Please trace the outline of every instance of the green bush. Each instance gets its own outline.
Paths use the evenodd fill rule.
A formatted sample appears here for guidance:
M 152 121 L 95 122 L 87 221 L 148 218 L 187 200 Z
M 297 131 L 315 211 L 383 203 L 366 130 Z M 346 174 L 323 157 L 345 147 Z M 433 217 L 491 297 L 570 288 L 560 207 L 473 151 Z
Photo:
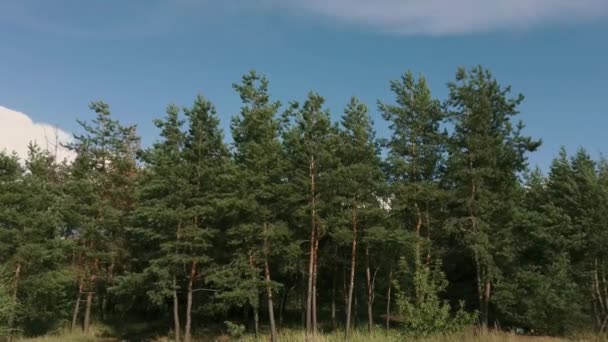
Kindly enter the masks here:
M 416 265 L 410 291 L 401 290 L 398 283 L 395 284 L 397 291 L 396 301 L 399 315 L 402 321 L 401 325 L 403 334 L 414 336 L 428 336 L 436 334 L 456 332 L 476 322 L 476 315 L 464 311 L 464 302 L 460 302 L 459 308 L 454 312 L 448 302 L 440 298 L 440 294 L 446 289 L 448 284 L 444 274 L 440 269 L 440 263 L 436 262 L 432 267 L 425 265 Z M 406 269 L 406 263 L 402 259 L 401 264 L 402 269 Z
M 245 331 L 245 326 L 241 324 L 237 324 L 230 321 L 226 321 L 223 323 L 225 323 L 227 327 L 227 331 L 230 336 L 238 339 L 239 338 L 243 336 Z

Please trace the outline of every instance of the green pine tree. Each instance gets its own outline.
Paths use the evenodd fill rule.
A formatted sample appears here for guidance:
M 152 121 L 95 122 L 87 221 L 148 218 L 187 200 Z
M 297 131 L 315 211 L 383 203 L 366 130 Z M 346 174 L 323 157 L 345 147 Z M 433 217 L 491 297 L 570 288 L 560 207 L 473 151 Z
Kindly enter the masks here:
M 456 81 L 448 84 L 450 94 L 446 103 L 454 128 L 450 138 L 448 168 L 450 185 L 452 189 L 452 201 L 449 225 L 462 239 L 466 247 L 471 253 L 475 269 L 479 307 L 481 315 L 480 320 L 483 329 L 487 328 L 493 286 L 501 276 L 500 261 L 511 254 L 511 227 L 517 205 L 514 194 L 518 187 L 518 175 L 526 169 L 527 153 L 536 150 L 541 143 L 521 134 L 524 126 L 521 122 L 513 124 L 513 120 L 519 112 L 518 107 L 523 100 L 522 95 L 510 99 L 510 87 L 502 87 L 489 71 L 479 66 L 467 71 L 461 67 L 456 74 Z

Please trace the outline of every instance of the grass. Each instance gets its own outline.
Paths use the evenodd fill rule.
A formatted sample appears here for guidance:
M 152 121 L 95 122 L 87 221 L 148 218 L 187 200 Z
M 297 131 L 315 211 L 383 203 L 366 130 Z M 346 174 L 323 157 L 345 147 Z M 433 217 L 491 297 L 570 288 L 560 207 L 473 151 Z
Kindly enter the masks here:
M 409 338 L 399 335 L 397 331 L 390 331 L 388 334 L 384 331 L 380 331 L 370 334 L 363 331 L 355 331 L 350 335 L 349 342 L 411 341 L 430 342 L 553 342 L 576 341 L 587 341 L 585 340 L 570 340 L 548 337 L 542 337 L 524 336 L 506 333 L 493 332 L 491 333 L 481 334 L 473 330 L 470 331 L 448 335 L 435 336 L 426 338 Z M 298 330 L 287 330 L 280 333 L 279 340 L 284 342 L 299 341 L 304 341 L 305 337 L 303 332 Z M 316 336 L 315 342 L 345 342 L 343 331 Z M 245 337 L 240 341 L 247 342 L 269 341 L 269 336 L 263 335 L 257 338 L 250 336 Z
M 65 332 L 67 333 L 62 333 L 55 335 L 48 335 L 39 337 L 19 339 L 18 341 L 37 342 L 97 342 L 98 340 L 92 335 L 81 333 L 71 333 Z
M 585 341 L 595 342 L 608 341 L 608 339 L 595 337 L 585 337 L 565 339 L 549 337 L 524 336 L 500 332 L 493 332 L 482 334 L 476 330 L 472 329 L 468 331 L 449 335 L 436 336 L 425 338 L 406 338 L 398 334 L 397 330 L 392 330 L 388 334 L 384 331 L 380 331 L 370 334 L 363 330 L 352 332 L 348 342 L 369 342 L 400 341 L 407 342 L 411 341 L 428 342 L 548 342 Z M 49 335 L 41 337 L 20 339 L 19 342 L 118 342 L 122 339 L 104 338 L 95 337 L 96 334 L 72 333 L 66 331 L 53 335 Z M 216 341 L 225 342 L 233 341 L 248 342 L 256 342 L 269 341 L 269 336 L 263 334 L 256 338 L 251 335 L 246 335 L 240 338 L 231 338 L 226 335 L 201 337 L 193 338 L 193 342 L 212 342 Z M 279 342 L 301 342 L 305 340 L 305 336 L 303 330 L 285 329 L 279 333 Z M 313 342 L 345 342 L 343 332 L 338 331 L 331 333 L 317 335 Z M 153 339 L 146 339 L 146 341 L 171 342 L 170 338 L 164 337 Z M 139 339 L 128 339 L 124 341 L 139 341 Z

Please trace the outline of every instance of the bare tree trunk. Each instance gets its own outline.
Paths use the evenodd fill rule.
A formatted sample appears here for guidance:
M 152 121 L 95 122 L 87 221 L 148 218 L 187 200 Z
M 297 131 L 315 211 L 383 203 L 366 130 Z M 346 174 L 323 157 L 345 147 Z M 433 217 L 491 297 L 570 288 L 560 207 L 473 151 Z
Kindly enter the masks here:
M 601 288 L 599 280 L 598 271 L 598 262 L 597 258 L 594 259 L 593 272 L 594 282 L 595 286 L 594 286 L 601 315 L 602 319 L 605 314 L 606 316 L 607 308 L 607 303 L 604 303 L 604 298 L 601 293 Z
M 87 333 L 89 332 L 90 328 L 91 306 L 92 307 L 94 293 L 93 291 L 89 291 L 88 293 L 87 291 L 87 296 L 85 309 L 84 324 L 84 332 Z
M 258 337 L 259 329 L 259 299 L 257 285 L 255 289 L 255 296 L 256 296 L 255 300 L 250 303 L 254 312 L 254 333 L 256 338 Z M 249 263 L 250 269 L 254 283 L 257 281 L 255 262 L 254 257 L 252 252 L 250 250 L 249 259 Z
M 352 227 L 353 235 L 351 251 L 351 269 L 347 300 L 346 321 L 345 333 L 345 337 L 348 338 L 350 331 L 352 302 L 354 286 L 355 275 L 356 265 L 356 257 L 357 235 L 357 219 L 356 210 L 354 207 L 352 210 Z
M 344 317 L 346 323 L 346 319 L 347 311 L 346 307 L 348 304 L 348 280 L 346 274 L 346 267 L 344 267 L 342 268 L 343 278 L 343 289 L 342 293 L 343 293 L 345 309 L 344 310 Z
M 177 280 L 175 274 L 173 277 L 173 314 L 174 322 L 175 338 L 176 342 L 181 342 L 181 324 L 179 312 L 179 299 L 177 289 Z M 177 257 L 179 251 L 178 247 L 181 237 L 181 221 L 178 221 L 176 232 L 175 256 Z
M 180 342 L 181 340 L 181 327 L 179 315 L 179 305 L 177 289 L 177 283 L 175 275 L 173 278 L 173 318 L 174 322 L 175 340 L 176 342 Z
M 192 264 L 188 282 L 186 314 L 185 335 L 184 342 L 191 342 L 191 333 L 192 317 L 191 317 L 193 302 L 193 288 L 194 282 L 196 275 L 196 262 L 192 260 Z
M 87 291 L 87 296 L 85 308 L 84 327 L 84 333 L 88 333 L 90 329 L 91 311 L 93 303 L 94 295 L 95 294 L 94 290 L 96 286 L 97 276 L 96 272 L 99 270 L 99 260 L 95 258 L 93 266 L 93 273 L 90 277 L 90 286 L 88 293 Z M 93 242 L 90 246 L 93 247 Z
M 334 267 L 334 271 L 332 275 L 332 291 L 331 310 L 331 314 L 332 330 L 336 330 L 337 328 L 336 315 L 336 279 L 335 275 L 336 271 Z
M 602 314 L 598 306 L 598 302 L 597 300 L 595 284 L 593 280 L 591 282 L 591 292 L 592 298 L 593 310 L 596 322 L 596 327 L 600 327 L 602 323 Z
M 429 205 L 427 201 L 426 206 L 425 214 L 426 222 L 427 244 L 428 244 L 426 254 L 426 264 L 430 266 L 431 260 L 431 233 L 430 222 Z
M 353 330 L 356 329 L 357 322 L 358 304 L 358 296 L 356 290 L 354 293 L 354 302 L 352 318 L 352 326 Z
M 484 283 L 483 301 L 482 314 L 482 331 L 486 331 L 488 326 L 489 306 L 490 299 L 491 295 L 491 283 L 486 279 Z
M 422 216 L 419 208 L 417 203 L 415 203 L 416 213 L 415 238 L 416 236 L 415 253 L 415 257 L 416 267 L 418 268 L 420 264 L 421 255 L 420 250 L 420 231 L 422 224 Z
M 307 298 L 306 299 L 307 294 L 306 283 L 304 277 L 302 277 L 302 289 L 303 290 L 299 291 L 300 296 L 300 302 L 301 322 L 302 326 L 306 326 L 307 314 L 307 300 L 306 302 Z
M 480 318 L 482 330 L 485 331 L 487 328 L 487 316 L 485 315 L 484 308 L 485 307 L 484 302 L 484 288 L 483 290 L 485 280 L 482 280 L 485 278 L 482 273 L 482 269 L 479 258 L 476 252 L 474 253 L 475 259 L 476 272 L 477 282 L 477 287 L 478 301 L 480 313 L 481 317 Z
M 259 335 L 259 310 L 258 306 L 253 306 L 254 320 L 254 335 L 257 339 Z
M 17 263 L 14 274 L 15 274 L 14 287 L 13 291 L 12 296 L 13 303 L 17 303 L 20 276 L 21 272 L 21 267 L 22 269 L 21 263 Z M 15 311 L 13 308 L 8 319 L 9 337 L 9 342 L 12 342 L 13 338 L 13 328 L 15 317 Z
M 83 291 L 84 283 L 84 279 L 80 277 L 79 284 L 79 288 L 75 303 L 75 307 L 73 313 L 71 328 L 71 330 L 73 333 L 75 329 L 77 324 L 80 307 L 81 298 Z
M 287 303 L 289 293 L 291 290 L 293 286 L 286 288 L 285 289 L 283 293 L 280 305 L 279 316 L 279 326 L 282 327 L 283 325 L 283 321 L 285 308 Z
M 386 308 L 386 329 L 387 333 L 388 333 L 390 326 L 390 311 L 391 299 L 392 279 L 392 268 L 391 266 L 389 273 L 388 285 L 387 294 L 386 299 L 387 297 Z
M 313 335 L 316 335 L 318 331 L 317 308 L 317 288 L 316 283 L 317 285 L 318 265 L 318 246 L 319 248 L 318 231 L 317 234 L 317 238 L 315 241 L 315 253 L 313 273 L 313 282 L 312 305 L 312 321 Z
M 365 250 L 366 272 L 368 296 L 367 304 L 368 308 L 367 307 L 368 315 L 368 331 L 371 333 L 373 329 L 373 310 L 372 306 L 373 302 L 373 288 L 371 275 L 369 261 L 369 246 L 366 246 Z
M 106 289 L 104 292 L 103 290 L 103 296 L 101 299 L 100 317 L 102 321 L 105 319 L 108 305 L 108 301 L 109 293 Z M 111 286 L 113 282 L 113 278 L 115 265 L 114 257 L 112 257 L 112 260 L 110 265 L 107 270 L 108 274 L 107 279 L 107 283 L 106 288 Z
M 275 322 L 274 314 L 273 299 L 270 274 L 268 259 L 268 257 L 266 254 L 264 264 L 265 270 L 266 286 L 267 290 L 267 294 L 269 317 L 271 333 L 271 342 L 277 342 L 278 340 L 276 327 Z M 265 240 L 265 245 L 268 245 L 266 238 Z
M 309 335 L 313 335 L 313 316 L 312 312 L 313 308 L 313 286 L 315 258 L 316 223 L 315 214 L 316 216 L 315 203 L 316 198 L 315 179 L 315 162 L 314 157 L 311 157 L 309 168 L 309 173 L 311 181 L 310 185 L 311 217 L 311 227 L 310 250 L 309 260 L 308 281 L 307 301 L 306 310 L 306 340 L 309 340 Z

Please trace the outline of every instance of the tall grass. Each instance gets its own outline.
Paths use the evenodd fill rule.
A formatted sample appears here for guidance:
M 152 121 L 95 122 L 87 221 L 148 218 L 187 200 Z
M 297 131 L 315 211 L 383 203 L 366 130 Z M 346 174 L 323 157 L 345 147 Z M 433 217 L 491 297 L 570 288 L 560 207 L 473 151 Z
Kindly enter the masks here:
M 491 332 L 482 334 L 476 330 L 471 330 L 463 332 L 447 335 L 441 335 L 424 338 L 417 338 L 401 335 L 396 331 L 390 331 L 386 334 L 385 330 L 370 334 L 365 331 L 354 331 L 350 336 L 348 340 L 350 342 L 411 341 L 430 342 L 551 342 L 574 341 L 592 341 L 585 339 L 564 339 L 549 337 L 526 336 L 497 332 Z M 284 342 L 299 341 L 304 341 L 305 337 L 304 332 L 300 330 L 284 330 L 280 332 L 279 340 Z M 317 335 L 314 342 L 345 342 L 344 332 L 339 331 L 328 334 Z M 269 336 L 261 335 L 257 339 L 251 336 L 243 337 L 240 341 L 248 342 L 269 341 Z M 239 341 L 234 338 L 229 341 Z
M 577 341 L 602 342 L 608 339 L 595 336 L 571 338 L 565 338 L 526 336 L 500 332 L 491 332 L 483 334 L 476 330 L 473 329 L 459 333 L 422 338 L 407 337 L 399 334 L 397 330 L 392 330 L 387 333 L 382 330 L 370 334 L 363 330 L 353 331 L 347 341 L 352 342 L 398 342 L 408 342 L 412 341 L 427 342 L 556 342 Z M 102 342 L 131 341 L 135 342 L 140 340 L 125 340 L 110 338 L 100 338 L 98 334 L 71 333 L 66 331 L 61 333 L 41 337 L 20 339 L 19 342 Z M 196 342 L 212 342 L 216 341 L 227 342 L 265 342 L 270 340 L 268 335 L 262 334 L 256 338 L 250 334 L 239 338 L 226 336 L 199 336 L 192 339 Z M 284 329 L 279 332 L 279 342 L 303 342 L 305 338 L 304 330 Z M 340 331 L 317 335 L 313 342 L 345 342 L 344 333 Z M 173 340 L 165 336 L 154 339 L 144 339 L 148 341 L 169 342 Z

